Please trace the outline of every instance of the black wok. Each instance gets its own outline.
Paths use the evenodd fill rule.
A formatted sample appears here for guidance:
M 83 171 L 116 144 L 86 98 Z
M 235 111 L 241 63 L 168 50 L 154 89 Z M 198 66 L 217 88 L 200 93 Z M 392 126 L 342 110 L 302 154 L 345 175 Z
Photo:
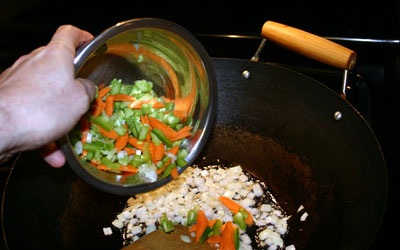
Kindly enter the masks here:
M 289 233 L 285 239 L 287 245 L 294 244 L 297 249 L 367 249 L 375 236 L 385 208 L 387 191 L 386 168 L 381 149 L 370 127 L 354 108 L 337 94 L 318 82 L 296 72 L 275 65 L 235 59 L 213 59 L 218 85 L 218 97 L 217 118 L 211 135 L 196 164 L 203 165 L 219 162 L 227 166 L 238 164 L 264 181 L 283 209 L 292 216 L 289 220 Z M 104 236 L 101 228 L 110 226 L 112 221 L 124 206 L 127 197 L 108 194 L 95 189 L 85 183 L 67 166 L 60 169 L 54 169 L 46 165 L 35 152 L 24 152 L 17 159 L 7 182 L 2 205 L 2 219 L 5 239 L 9 249 L 121 249 L 123 240 L 116 231 L 110 236 Z M 306 221 L 302 222 L 297 209 L 302 204 L 309 215 Z M 334 119 L 335 112 L 340 112 L 341 120 Z M 246 70 L 250 73 L 248 79 L 241 74 Z

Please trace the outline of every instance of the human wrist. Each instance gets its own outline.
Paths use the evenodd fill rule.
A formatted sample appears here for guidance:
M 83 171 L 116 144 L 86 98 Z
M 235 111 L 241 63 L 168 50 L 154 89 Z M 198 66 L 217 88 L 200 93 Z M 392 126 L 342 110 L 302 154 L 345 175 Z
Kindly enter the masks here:
M 0 162 L 4 162 L 16 153 L 18 152 L 17 140 L 18 139 L 14 138 L 14 134 L 13 127 L 15 127 L 14 123 L 14 119 L 10 111 L 7 107 L 4 106 L 5 102 L 1 101 L 3 102 L 0 102 L 0 122 L 2 129 L 1 127 L 0 134 Z M 0 93 L 0 99 L 3 100 L 6 99 Z

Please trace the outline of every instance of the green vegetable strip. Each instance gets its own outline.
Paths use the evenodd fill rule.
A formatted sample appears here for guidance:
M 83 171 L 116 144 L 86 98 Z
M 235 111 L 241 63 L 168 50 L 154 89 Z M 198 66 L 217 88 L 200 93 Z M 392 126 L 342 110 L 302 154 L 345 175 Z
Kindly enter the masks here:
M 113 79 L 109 86 L 111 89 L 103 98 L 103 103 L 108 95 L 125 94 L 136 98 L 136 100 L 150 100 L 154 99 L 164 104 L 164 108 L 153 108 L 151 103 L 143 103 L 140 109 L 129 109 L 130 101 L 114 101 L 113 114 L 109 117 L 103 112 L 99 115 L 95 117 L 87 112 L 86 117 L 92 124 L 89 129 L 91 136 L 91 142 L 84 142 L 81 149 L 88 153 L 80 156 L 87 161 L 93 160 L 110 168 L 112 172 L 118 173 L 121 165 L 131 165 L 137 167 L 145 164 L 149 166 L 154 164 L 152 161 L 149 149 L 149 143 L 145 141 L 150 134 L 151 142 L 158 146 L 162 143 L 166 146 L 166 151 L 175 145 L 180 147 L 184 139 L 172 142 L 165 136 L 161 130 L 154 128 L 150 131 L 150 127 L 146 124 L 141 123 L 141 116 L 147 115 L 153 117 L 174 129 L 178 130 L 192 123 L 192 118 L 189 116 L 184 124 L 173 112 L 176 105 L 172 102 L 166 102 L 162 97 L 158 97 L 154 91 L 152 82 L 145 80 L 139 80 L 130 85 L 124 84 L 118 79 Z M 114 130 L 118 136 L 123 136 L 128 132 L 129 137 L 134 137 L 138 139 L 138 144 L 144 144 L 141 155 L 118 156 L 115 147 L 116 139 L 105 138 L 100 129 L 110 132 Z M 186 158 L 188 154 L 187 149 L 179 149 L 177 156 L 176 161 L 168 165 L 159 177 L 160 179 L 165 178 L 170 175 L 172 169 L 176 167 L 183 167 L 187 165 Z M 75 145 L 82 140 L 83 133 L 81 132 L 78 124 L 70 134 L 71 142 Z M 156 164 L 157 169 L 163 169 L 167 163 L 172 159 L 168 156 L 164 154 L 163 159 Z M 163 225 L 164 229 L 169 230 L 170 223 L 166 220 Z M 191 211 L 190 215 L 192 219 L 191 224 L 196 216 L 195 211 Z M 132 147 L 128 143 L 127 147 Z M 98 89 L 95 94 L 98 95 Z
M 152 131 L 158 138 L 160 140 L 168 147 L 172 147 L 173 145 L 173 143 L 165 136 L 161 130 L 154 128 L 153 127 Z

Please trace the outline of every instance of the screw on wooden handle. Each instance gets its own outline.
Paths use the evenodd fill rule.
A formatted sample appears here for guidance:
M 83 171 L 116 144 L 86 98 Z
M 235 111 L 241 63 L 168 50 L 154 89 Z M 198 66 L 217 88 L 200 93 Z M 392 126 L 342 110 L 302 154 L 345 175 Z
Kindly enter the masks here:
M 264 38 L 285 48 L 292 51 L 315 60 L 338 68 L 350 70 L 355 66 L 357 56 L 356 52 L 324 38 L 315 35 L 289 26 L 271 21 L 268 21 L 263 25 L 261 33 Z

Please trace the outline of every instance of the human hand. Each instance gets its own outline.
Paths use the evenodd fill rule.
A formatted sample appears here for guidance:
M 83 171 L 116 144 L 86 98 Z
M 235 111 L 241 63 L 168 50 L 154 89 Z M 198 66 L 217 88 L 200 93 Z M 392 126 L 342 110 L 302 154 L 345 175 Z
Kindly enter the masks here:
M 78 121 L 83 114 L 88 110 L 89 106 L 95 95 L 95 88 L 93 83 L 84 79 L 75 79 L 75 74 L 73 61 L 77 47 L 93 38 L 91 34 L 70 25 L 64 25 L 57 29 L 47 46 L 38 48 L 27 55 L 21 57 L 9 68 L 0 75 L 0 122 L 2 126 L 0 133 L 0 161 L 19 151 L 35 149 L 45 146 L 66 134 Z M 55 167 L 62 166 L 66 158 L 54 147 L 44 158 L 49 164 Z

